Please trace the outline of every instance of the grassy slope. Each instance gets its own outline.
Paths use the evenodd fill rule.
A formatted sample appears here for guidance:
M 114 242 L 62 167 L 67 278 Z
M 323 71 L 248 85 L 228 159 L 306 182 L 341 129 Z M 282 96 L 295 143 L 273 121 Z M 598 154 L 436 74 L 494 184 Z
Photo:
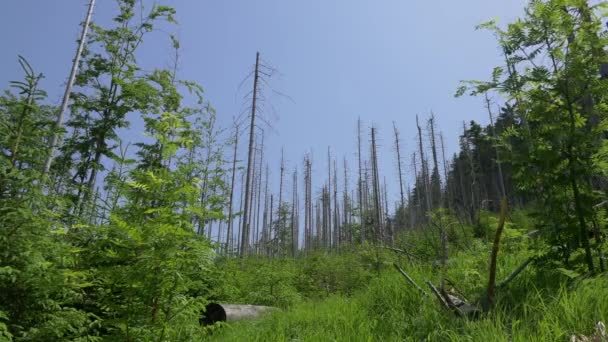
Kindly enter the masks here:
M 432 269 L 429 262 L 415 262 L 388 252 L 381 252 L 379 262 L 370 262 L 369 256 L 376 252 L 367 250 L 354 253 L 349 256 L 313 256 L 298 262 L 269 262 L 268 270 L 272 269 L 274 273 L 291 275 L 280 279 L 257 273 L 236 276 L 237 284 L 230 287 L 252 289 L 265 288 L 264 279 L 274 284 L 278 281 L 287 288 L 285 295 L 275 289 L 272 296 L 260 296 L 260 291 L 252 291 L 258 295 L 257 304 L 280 305 L 284 310 L 258 320 L 227 324 L 213 331 L 212 341 L 382 341 L 419 340 L 441 341 L 445 340 L 496 341 L 567 341 L 573 333 L 592 334 L 596 321 L 608 321 L 608 276 L 604 275 L 582 281 L 568 291 L 569 278 L 557 271 L 540 271 L 532 267 L 525 271 L 506 289 L 498 291 L 497 305 L 492 312 L 474 321 L 458 318 L 442 309 L 434 297 L 424 297 L 389 265 L 396 260 L 420 286 L 425 278 L 437 283 L 440 277 L 437 271 Z M 474 301 L 481 297 L 486 285 L 490 243 L 477 239 L 451 256 L 447 277 Z M 498 280 L 503 279 L 528 256 L 527 242 L 509 236 L 519 236 L 515 229 L 507 233 L 499 258 Z M 322 270 L 325 266 L 335 278 L 328 280 Z M 251 302 L 257 299 L 240 297 L 242 302 Z M 340 284 L 346 275 L 353 278 Z M 318 268 L 312 271 L 308 267 L 318 264 Z M 301 286 L 307 281 L 312 284 Z M 238 296 L 231 299 L 239 301 Z

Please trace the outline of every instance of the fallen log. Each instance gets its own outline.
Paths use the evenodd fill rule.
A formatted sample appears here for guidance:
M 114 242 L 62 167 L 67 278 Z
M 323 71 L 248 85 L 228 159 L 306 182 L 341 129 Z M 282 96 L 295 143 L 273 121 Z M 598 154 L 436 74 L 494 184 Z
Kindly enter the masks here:
M 201 313 L 201 317 L 199 320 L 199 325 L 212 325 L 218 322 L 228 322 L 246 319 L 256 318 L 263 314 L 276 310 L 278 309 L 274 307 L 252 305 L 230 304 L 210 303 L 205 308 L 204 312 Z

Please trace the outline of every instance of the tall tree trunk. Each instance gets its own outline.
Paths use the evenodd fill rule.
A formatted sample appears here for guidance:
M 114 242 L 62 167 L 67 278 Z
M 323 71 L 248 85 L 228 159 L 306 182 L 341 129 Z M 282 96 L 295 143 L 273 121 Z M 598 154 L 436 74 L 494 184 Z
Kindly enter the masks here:
M 379 177 L 377 158 L 376 139 L 376 131 L 374 126 L 371 129 L 372 148 L 371 152 L 372 164 L 372 177 L 374 197 L 375 212 L 376 222 L 376 243 L 381 244 L 384 238 L 383 233 L 382 210 Z
M 444 175 L 445 183 L 446 201 L 445 201 L 447 209 L 451 209 L 451 205 L 452 199 L 451 189 L 448 180 L 449 180 L 448 167 L 446 160 L 445 153 L 445 149 L 443 135 L 440 131 L 439 137 L 440 137 L 441 148 L 442 152 L 442 160 Z
M 399 131 L 397 130 L 395 122 L 393 121 L 394 134 L 395 138 L 395 144 L 396 154 L 397 160 L 398 174 L 400 189 L 400 203 L 401 207 L 405 207 L 405 202 L 403 181 L 402 174 L 403 176 L 402 169 L 402 162 L 400 148 Z
M 419 151 L 421 163 L 422 180 L 425 194 L 424 195 L 426 202 L 426 208 L 422 210 L 422 214 L 425 215 L 427 210 L 428 211 L 432 210 L 431 199 L 431 194 L 429 189 L 428 172 L 427 165 L 426 161 L 424 157 L 424 153 L 421 128 L 418 121 L 418 117 L 416 114 L 416 123 L 418 132 L 419 144 Z
M 262 136 L 260 148 L 260 155 L 258 176 L 257 189 L 258 187 L 257 201 L 257 205 L 256 222 L 255 227 L 254 242 L 256 247 L 255 251 L 257 255 L 259 252 L 259 240 L 260 214 L 262 198 L 261 196 L 262 180 L 262 171 L 264 152 L 264 134 L 262 131 Z
M 360 230 L 360 234 L 361 244 L 364 244 L 365 240 L 365 231 L 364 210 L 363 191 L 362 168 L 361 142 L 361 120 L 359 117 L 358 122 L 358 182 L 358 190 L 359 212 Z
M 326 205 L 327 205 L 327 215 L 328 230 L 329 248 L 331 249 L 334 245 L 335 242 L 333 238 L 332 220 L 331 203 L 331 194 L 332 188 L 331 177 L 332 179 L 331 172 L 331 159 L 330 148 L 328 145 L 327 155 L 328 159 L 328 179 L 327 196 L 328 196 Z
M 337 163 L 335 158 L 334 160 L 334 189 L 333 187 L 334 195 L 334 216 L 333 214 L 334 220 L 334 242 L 336 251 L 339 251 L 341 241 L 340 230 L 339 217 L 340 219 L 338 200 L 338 192 Z
M 254 155 L 255 114 L 256 115 L 257 98 L 259 74 L 259 51 L 256 54 L 256 61 L 254 75 L 253 95 L 251 113 L 248 159 L 246 175 L 245 195 L 247 199 L 245 201 L 245 207 L 243 213 L 243 223 L 240 256 L 245 257 L 249 252 L 249 226 L 248 221 L 249 201 L 247 200 L 251 194 L 251 180 L 252 166 Z

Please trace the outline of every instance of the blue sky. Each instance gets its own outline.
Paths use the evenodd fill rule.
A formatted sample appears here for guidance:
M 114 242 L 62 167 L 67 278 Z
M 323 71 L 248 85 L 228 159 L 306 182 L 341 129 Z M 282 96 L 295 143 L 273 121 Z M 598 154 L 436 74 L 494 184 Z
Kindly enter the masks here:
M 522 13 L 525 0 L 410 1 L 396 0 L 318 0 L 296 1 L 274 0 L 188 0 L 158 1 L 176 7 L 179 26 L 172 29 L 181 40 L 180 77 L 196 81 L 203 85 L 208 99 L 217 110 L 220 122 L 227 127 L 242 108 L 240 100 L 251 85 L 247 83 L 239 91 L 239 84 L 251 70 L 257 50 L 265 62 L 281 73 L 270 82 L 273 88 L 289 96 L 290 100 L 269 91 L 266 95 L 276 114 L 267 106 L 265 117 L 273 121 L 274 130 L 266 139 L 266 152 L 276 177 L 280 150 L 283 146 L 290 166 L 300 165 L 305 152 L 312 152 L 315 164 L 313 177 L 319 179 L 325 175 L 327 145 L 341 161 L 345 155 L 353 168 L 356 155 L 356 119 L 360 116 L 366 128 L 373 124 L 379 129 L 380 170 L 389 183 L 391 202 L 397 200 L 397 182 L 392 144 L 392 122 L 396 121 L 402 136 L 407 175 L 411 176 L 409 164 L 411 152 L 415 149 L 415 114 L 425 118 L 431 110 L 435 113 L 440 130 L 444 133 L 449 156 L 456 151 L 463 120 L 487 121 L 481 98 L 454 98 L 453 94 L 461 79 L 486 79 L 494 66 L 502 63 L 495 40 L 489 32 L 475 31 L 475 25 L 497 16 L 502 24 L 512 21 Z M 0 84 L 6 89 L 8 81 L 22 78 L 16 59 L 17 54 L 24 55 L 36 69 L 47 76 L 42 85 L 49 94 L 49 101 L 58 105 L 76 46 L 75 42 L 88 0 L 55 1 L 13 0 L 5 3 L 0 15 L 0 29 L 3 33 L 3 47 L 0 53 Z M 171 49 L 166 33 L 156 32 L 147 39 L 141 53 L 142 65 L 164 67 L 171 64 Z M 109 23 L 115 12 L 115 1 L 98 0 L 93 19 L 99 24 Z M 134 140 L 142 138 L 141 127 L 135 125 L 122 138 Z M 243 144 L 240 155 L 246 155 Z

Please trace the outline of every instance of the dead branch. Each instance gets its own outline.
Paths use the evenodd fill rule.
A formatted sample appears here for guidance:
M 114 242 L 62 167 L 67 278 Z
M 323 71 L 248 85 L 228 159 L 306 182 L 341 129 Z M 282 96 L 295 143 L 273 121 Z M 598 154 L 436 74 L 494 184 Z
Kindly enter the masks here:
M 447 302 L 440 292 L 439 292 L 431 282 L 427 280 L 425 280 L 425 283 L 428 285 L 431 290 L 439 300 L 444 307 L 449 310 L 450 308 L 449 304 Z
M 506 286 L 517 276 L 531 263 L 536 260 L 534 257 L 528 259 L 514 270 L 510 275 L 496 286 L 496 288 L 502 288 Z
M 405 250 L 391 247 L 387 246 L 380 246 L 383 248 L 396 252 L 404 254 L 409 257 L 412 257 L 417 259 L 421 259 L 421 257 L 417 255 L 411 253 Z
M 423 290 L 412 278 L 395 263 L 393 263 L 393 265 L 409 282 L 420 291 L 423 295 L 428 296 L 428 293 Z

